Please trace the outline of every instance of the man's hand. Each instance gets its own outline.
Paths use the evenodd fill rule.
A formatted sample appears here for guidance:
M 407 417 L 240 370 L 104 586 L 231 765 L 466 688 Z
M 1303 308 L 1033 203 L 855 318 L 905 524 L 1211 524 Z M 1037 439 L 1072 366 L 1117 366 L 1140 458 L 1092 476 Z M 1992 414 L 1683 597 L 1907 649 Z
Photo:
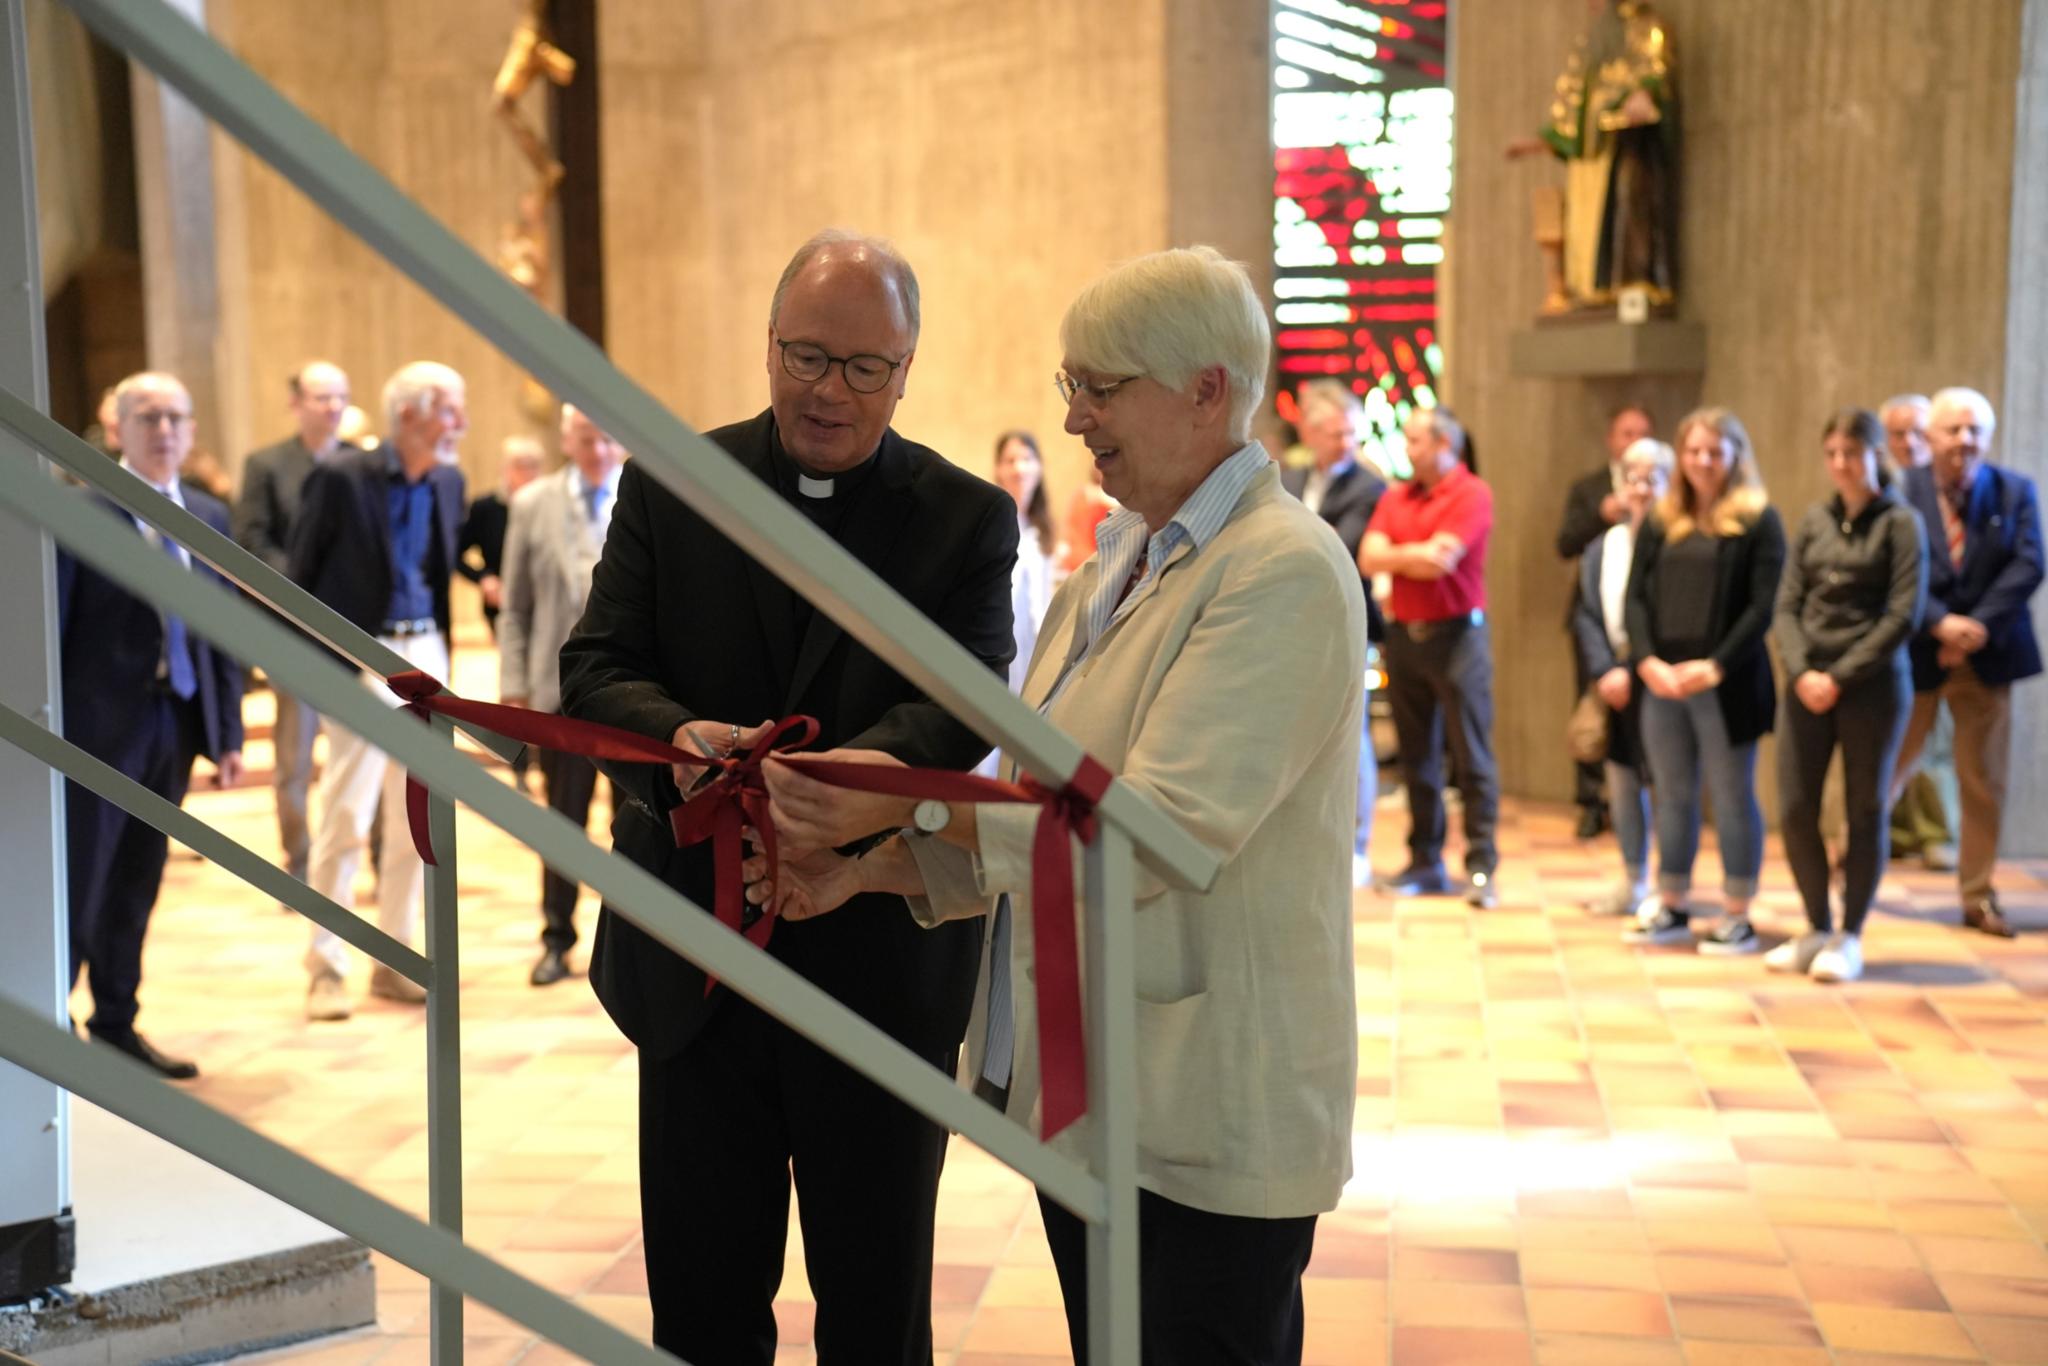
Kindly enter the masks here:
M 743 865 L 749 903 L 764 905 L 773 897 L 779 917 L 800 921 L 833 912 L 862 890 L 860 860 L 844 857 L 828 849 L 817 849 L 797 859 L 784 858 L 777 876 L 768 879 L 765 856 L 756 854 Z
M 1951 613 L 1941 618 L 1930 630 L 1930 634 L 1945 645 L 1954 647 L 1963 654 L 1976 653 L 1988 643 L 1988 630 L 1982 623 L 1971 617 Z
M 1603 674 L 1596 683 L 1596 692 L 1611 709 L 1618 711 L 1627 706 L 1632 689 L 1632 681 L 1627 668 L 1617 666 Z
M 1645 660 L 1638 666 L 1638 672 L 1644 685 L 1654 696 L 1668 700 L 1679 700 L 1685 695 L 1681 690 L 1677 674 L 1672 665 L 1653 655 Z
M 1967 657 L 1967 653 L 1958 646 L 1950 644 L 1942 644 L 1937 653 L 1937 665 L 1944 669 L 1952 669 L 1962 664 Z
M 697 720 L 680 725 L 669 739 L 672 747 L 715 757 L 723 757 L 748 748 L 764 735 L 773 723 L 768 721 L 749 727 L 739 727 L 732 723 Z M 672 777 L 679 792 L 686 796 L 706 769 L 678 763 L 671 765 Z
M 245 771 L 244 760 L 240 750 L 230 750 L 223 753 L 217 761 L 214 781 L 217 788 L 226 789 L 238 786 Z
M 833 786 L 800 773 L 771 757 L 761 766 L 771 797 L 771 809 L 778 839 L 784 843 L 785 859 L 797 858 L 813 850 L 841 846 L 876 833 L 909 825 L 917 803 L 913 799 L 863 792 Z M 803 756 L 824 761 L 903 767 L 902 761 L 881 751 L 865 749 L 836 749 Z
M 479 589 L 485 604 L 495 610 L 502 607 L 502 581 L 499 575 L 485 574 L 479 581 Z
M 522 709 L 527 709 L 529 705 L 529 699 L 525 696 L 501 696 L 499 704 Z
M 1719 665 L 1709 658 L 1683 661 L 1673 669 L 1681 697 L 1689 697 L 1716 687 L 1723 681 L 1723 672 Z
M 1825 714 L 1835 706 L 1840 696 L 1840 686 L 1829 674 L 1816 670 L 1808 670 L 1798 676 L 1793 685 L 1795 694 L 1811 713 L 1818 715 Z
M 1614 525 L 1628 519 L 1631 514 L 1626 502 L 1619 493 L 1609 493 L 1599 503 L 1599 514 L 1608 525 Z

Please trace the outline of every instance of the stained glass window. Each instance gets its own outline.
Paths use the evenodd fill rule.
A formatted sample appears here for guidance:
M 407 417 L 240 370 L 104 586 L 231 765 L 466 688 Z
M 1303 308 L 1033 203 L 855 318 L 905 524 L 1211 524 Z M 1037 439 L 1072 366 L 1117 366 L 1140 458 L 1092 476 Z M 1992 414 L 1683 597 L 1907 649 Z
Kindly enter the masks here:
M 1365 405 L 1364 452 L 1383 467 L 1405 477 L 1408 468 L 1399 428 L 1414 407 L 1433 404 L 1443 356 L 1438 338 L 1436 268 L 1443 258 L 1443 227 L 1450 208 L 1452 103 L 1445 70 L 1447 0 L 1273 0 L 1274 258 L 1275 327 L 1283 415 L 1292 418 L 1292 395 L 1307 380 L 1329 377 L 1348 383 Z

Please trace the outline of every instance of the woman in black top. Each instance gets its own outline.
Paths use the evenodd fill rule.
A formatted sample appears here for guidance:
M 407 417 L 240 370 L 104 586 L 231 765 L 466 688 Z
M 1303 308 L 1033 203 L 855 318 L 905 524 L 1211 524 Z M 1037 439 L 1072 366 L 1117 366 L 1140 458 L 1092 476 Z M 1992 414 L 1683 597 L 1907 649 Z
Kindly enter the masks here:
M 1895 497 L 1883 427 L 1871 412 L 1848 408 L 1832 416 L 1823 429 L 1823 452 L 1835 495 L 1808 510 L 1796 531 L 1776 602 L 1774 633 L 1786 671 L 1785 727 L 1778 755 L 1783 843 L 1813 930 L 1770 951 L 1765 964 L 1775 971 L 1806 972 L 1823 982 L 1852 981 L 1862 973 L 1861 931 L 1888 853 L 1889 827 L 1885 805 L 1913 697 L 1906 646 L 1925 605 L 1929 563 L 1920 516 Z M 1827 852 L 1819 828 L 1822 786 L 1832 751 L 1842 750 L 1848 836 L 1841 930 L 1833 930 Z
M 1655 792 L 1660 896 L 1647 901 L 1624 938 L 1632 942 L 1693 942 L 1687 899 L 1698 842 L 1702 784 L 1711 790 L 1723 869 L 1723 918 L 1698 946 L 1702 953 L 1743 955 L 1759 948 L 1748 914 L 1762 859 L 1763 825 L 1754 785 L 1757 740 L 1773 727 L 1775 692 L 1765 641 L 1785 551 L 1781 522 L 1767 501 L 1745 428 L 1726 408 L 1705 408 L 1687 416 L 1677 429 L 1680 473 L 1640 536 L 1628 597 L 1628 638 L 1643 691 L 1641 734 Z

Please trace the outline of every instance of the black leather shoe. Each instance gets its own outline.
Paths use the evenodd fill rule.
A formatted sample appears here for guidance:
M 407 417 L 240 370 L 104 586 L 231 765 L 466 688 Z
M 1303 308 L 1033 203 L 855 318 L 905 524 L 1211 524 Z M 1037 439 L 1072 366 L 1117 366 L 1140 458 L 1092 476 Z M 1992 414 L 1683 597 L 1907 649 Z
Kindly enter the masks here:
M 551 948 L 546 950 L 531 972 L 530 983 L 537 987 L 551 985 L 569 976 L 570 972 L 563 952 Z
M 115 1034 L 93 1033 L 91 1037 L 97 1042 L 117 1049 L 170 1080 L 193 1080 L 199 1075 L 199 1069 L 194 1062 L 171 1057 L 158 1050 L 144 1038 L 131 1029 Z
M 2011 939 L 2016 937 L 2016 933 L 2004 916 L 1994 896 L 1988 896 L 1963 907 L 1963 925 L 1995 937 Z
M 1600 808 L 1592 806 L 1581 807 L 1580 815 L 1575 831 L 1575 837 L 1579 840 L 1584 841 L 1596 838 L 1608 828 L 1606 813 Z
M 1374 880 L 1374 888 L 1381 893 L 1394 896 L 1445 895 L 1452 890 L 1447 873 L 1441 865 L 1433 867 L 1420 867 L 1411 865 L 1394 874 Z

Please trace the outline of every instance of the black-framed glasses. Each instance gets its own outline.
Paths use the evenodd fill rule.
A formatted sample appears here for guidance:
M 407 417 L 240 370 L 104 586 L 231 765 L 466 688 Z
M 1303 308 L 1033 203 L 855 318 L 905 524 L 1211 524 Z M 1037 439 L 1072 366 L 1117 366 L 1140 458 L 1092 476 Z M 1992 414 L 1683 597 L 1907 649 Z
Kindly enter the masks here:
M 808 342 L 778 339 L 776 343 L 780 349 L 783 367 L 792 378 L 809 383 L 822 380 L 834 363 L 840 365 L 847 386 L 858 393 L 874 393 L 885 387 L 894 373 L 904 362 L 869 354 L 840 357 L 831 355 L 823 348 Z
M 1071 404 L 1077 394 L 1085 393 L 1095 406 L 1106 404 L 1122 387 L 1142 376 L 1134 375 L 1101 382 L 1090 382 L 1077 379 L 1062 371 L 1057 371 L 1053 379 L 1056 389 L 1064 402 Z
M 144 410 L 130 414 L 128 420 L 133 420 L 147 429 L 166 423 L 176 430 L 193 421 L 193 414 L 169 410 Z

